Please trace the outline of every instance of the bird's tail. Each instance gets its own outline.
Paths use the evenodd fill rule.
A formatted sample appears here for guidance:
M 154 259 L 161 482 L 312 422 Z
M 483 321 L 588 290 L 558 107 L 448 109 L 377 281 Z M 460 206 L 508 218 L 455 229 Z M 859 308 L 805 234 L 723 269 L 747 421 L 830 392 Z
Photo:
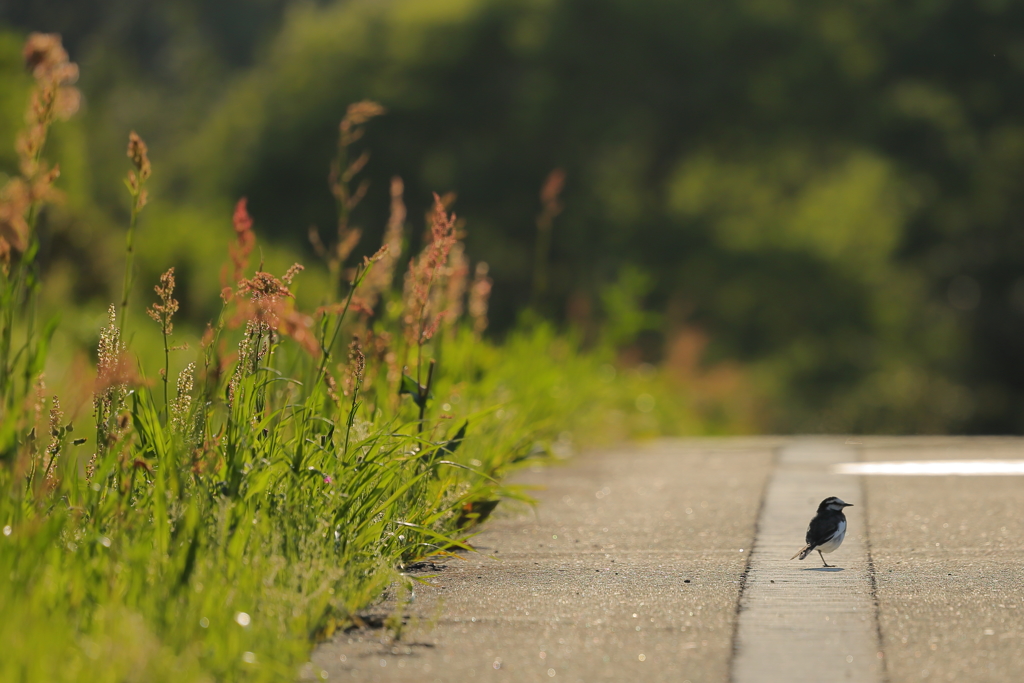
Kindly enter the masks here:
M 809 544 L 808 544 L 794 555 L 791 559 L 795 559 L 804 560 L 814 548 Z

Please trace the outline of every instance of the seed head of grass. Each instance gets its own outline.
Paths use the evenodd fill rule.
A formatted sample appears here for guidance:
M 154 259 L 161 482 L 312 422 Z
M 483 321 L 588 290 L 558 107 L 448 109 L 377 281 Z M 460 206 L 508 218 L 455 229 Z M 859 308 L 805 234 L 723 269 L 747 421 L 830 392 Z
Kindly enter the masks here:
M 61 36 L 57 34 L 31 33 L 27 39 L 23 49 L 23 56 L 27 67 L 37 81 L 48 81 L 55 80 L 61 83 L 74 83 L 78 77 L 78 71 L 77 66 L 69 61 L 69 55 L 63 47 Z
M 236 238 L 229 248 L 235 288 L 226 283 L 227 264 L 222 271 L 222 300 L 236 306 L 235 314 L 228 321 L 228 326 L 235 327 L 245 321 L 247 325 L 254 320 L 261 325 L 291 337 L 304 349 L 313 356 L 319 355 L 320 347 L 313 331 L 313 320 L 308 316 L 298 312 L 290 302 L 295 298 L 289 288 L 296 276 L 305 269 L 300 263 L 293 264 L 280 279 L 267 272 L 258 271 L 250 279 L 244 276 L 257 239 L 252 229 L 253 221 L 247 209 L 247 198 L 241 198 L 236 205 L 233 217 L 233 225 Z M 233 385 L 237 384 L 236 376 L 232 381 Z M 242 295 L 248 295 L 247 301 Z
M 349 128 L 359 126 L 364 124 L 373 118 L 380 116 L 386 113 L 386 109 L 381 105 L 375 102 L 368 100 L 364 100 L 348 106 L 345 117 L 342 122 L 342 127 Z
M 61 449 L 64 432 L 62 425 L 64 414 L 61 409 L 59 398 L 55 395 L 52 399 L 52 404 L 49 413 L 49 430 L 51 439 L 47 451 L 46 480 L 48 484 L 53 485 L 57 484 L 56 470 L 55 466 Z
M 298 263 L 294 263 L 286 272 L 281 281 L 286 285 L 291 285 L 295 277 L 304 270 L 304 266 Z
M 171 407 L 172 423 L 178 432 L 184 434 L 189 431 L 189 417 L 192 400 L 192 393 L 194 386 L 194 375 L 196 367 L 195 363 L 189 363 L 178 376 L 176 390 L 176 397 Z
M 98 347 L 98 354 L 97 377 L 99 386 L 107 388 L 124 385 L 121 381 L 119 368 L 122 363 L 124 350 L 121 340 L 120 329 L 117 324 L 115 307 L 112 303 L 108 308 L 108 325 L 101 329 Z
M 253 318 L 276 329 L 283 314 L 289 310 L 284 305 L 284 300 L 293 298 L 293 294 L 283 282 L 271 274 L 259 271 L 251 278 L 245 278 L 238 282 L 237 294 L 245 294 L 249 295 L 248 305 L 239 306 L 239 313 L 244 316 Z
M 133 210 L 136 214 L 145 206 L 148 200 L 148 191 L 143 187 L 151 174 L 151 166 L 148 156 L 148 147 L 142 139 L 135 131 L 130 131 L 127 155 L 135 168 L 127 173 L 126 184 L 134 201 Z
M 69 55 L 63 47 L 60 34 L 31 33 L 26 41 L 23 51 L 26 66 L 36 82 L 36 88 L 30 100 L 29 119 L 30 127 L 41 124 L 45 126 L 55 117 L 64 120 L 76 113 L 79 108 L 81 96 L 78 90 L 71 86 L 78 80 L 79 72 L 78 66 L 69 60 Z
M 247 198 L 243 197 L 236 204 L 232 219 L 236 240 L 228 247 L 233 269 L 232 277 L 229 283 L 237 283 L 241 281 L 248 266 L 250 255 L 255 245 L 256 239 L 252 229 L 253 221 L 247 210 Z M 222 282 L 225 287 L 229 284 L 227 280 Z
M 445 275 L 446 285 L 444 293 L 444 301 L 445 319 L 452 323 L 456 322 L 462 315 L 465 296 L 467 288 L 469 271 L 469 263 L 465 253 L 465 248 L 462 242 L 456 242 L 452 248 L 447 269 Z
M 406 279 L 404 297 L 404 320 L 406 335 L 410 345 L 422 345 L 432 337 L 444 313 L 444 311 L 430 311 L 431 289 L 441 276 L 442 269 L 446 266 L 449 255 L 458 238 L 455 227 L 456 215 L 448 213 L 440 196 L 435 193 L 433 210 L 431 216 L 430 241 L 419 256 L 411 261 Z
M 239 292 L 249 294 L 253 302 L 259 302 L 269 300 L 276 300 L 287 297 L 293 297 L 293 295 L 284 283 L 270 273 L 259 271 L 251 279 L 244 279 L 239 282 Z
M 143 384 L 122 343 L 120 329 L 117 323 L 115 306 L 111 304 L 108 309 L 108 325 L 101 330 L 98 348 L 97 375 L 93 396 L 94 414 L 96 429 L 96 449 L 87 467 L 87 478 L 91 480 L 97 460 L 126 434 L 130 422 L 126 417 L 123 408 L 129 386 L 139 386 Z
M 358 393 L 359 389 L 363 382 L 366 366 L 366 360 L 360 342 L 359 336 L 355 335 L 349 345 L 348 364 L 346 371 L 344 386 L 344 395 L 349 396 Z
M 233 404 L 237 396 L 239 387 L 243 379 L 254 373 L 267 353 L 268 339 L 270 327 L 266 320 L 253 319 L 247 320 L 245 334 L 238 345 L 238 356 L 234 372 L 228 385 L 228 404 Z
M 13 178 L 7 182 L 0 192 L 0 259 L 5 265 L 9 263 L 11 250 L 21 253 L 27 248 L 30 228 L 26 215 L 32 202 L 29 187 L 21 178 Z
M 80 92 L 70 85 L 78 79 L 78 67 L 70 61 L 58 34 L 31 33 L 22 49 L 25 62 L 35 81 L 26 111 L 25 126 L 16 136 L 15 149 L 19 158 L 19 170 L 21 178 L 10 178 L 0 190 L 0 270 L 8 274 L 12 252 L 24 253 L 28 247 L 32 227 L 28 217 L 39 203 L 60 201 L 61 195 L 53 187 L 53 182 L 59 175 L 59 167 L 50 168 L 42 156 L 50 126 L 55 119 L 67 119 L 79 109 Z
M 175 286 L 174 268 L 172 267 L 160 276 L 160 283 L 154 288 L 160 303 L 155 303 L 147 310 L 147 314 L 161 326 L 161 330 L 164 336 L 170 336 L 173 331 L 173 317 L 179 308 L 179 302 L 172 297 Z
M 108 308 L 108 325 L 101 330 L 98 348 L 97 376 L 94 394 L 94 405 L 98 417 L 102 415 L 108 418 L 120 408 L 129 387 L 144 385 L 121 339 L 121 334 L 116 318 L 115 308 L 112 303 Z
M 130 132 L 127 150 L 127 156 L 132 162 L 138 174 L 138 181 L 145 182 L 151 176 L 151 166 L 148 156 L 148 146 L 134 130 Z

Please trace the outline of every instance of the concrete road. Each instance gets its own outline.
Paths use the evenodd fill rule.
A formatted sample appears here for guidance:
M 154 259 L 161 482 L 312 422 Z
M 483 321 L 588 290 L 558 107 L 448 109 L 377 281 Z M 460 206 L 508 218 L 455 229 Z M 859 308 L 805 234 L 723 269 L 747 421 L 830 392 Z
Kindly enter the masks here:
M 919 681 L 1011 682 L 1024 680 L 1024 476 L 872 476 L 863 478 L 869 516 L 868 530 L 877 578 L 880 629 L 890 682 Z M 865 438 L 860 448 L 864 461 L 887 461 L 966 459 L 1024 459 L 1024 439 L 877 439 Z
M 850 476 L 833 471 L 839 461 L 1024 458 L 1024 439 L 761 439 L 665 441 L 580 456 L 567 465 L 520 475 L 520 483 L 539 485 L 537 510 L 505 508 L 474 541 L 480 553 L 419 575 L 432 585 L 417 587 L 409 611 L 413 619 L 397 641 L 381 630 L 343 633 L 314 652 L 314 670 L 338 681 L 665 681 L 699 683 L 765 681 L 1024 681 L 1024 522 L 1024 477 Z M 847 542 L 828 559 L 837 569 L 824 571 L 815 555 L 802 562 L 787 560 L 802 544 L 803 531 L 819 499 L 834 493 L 853 503 Z

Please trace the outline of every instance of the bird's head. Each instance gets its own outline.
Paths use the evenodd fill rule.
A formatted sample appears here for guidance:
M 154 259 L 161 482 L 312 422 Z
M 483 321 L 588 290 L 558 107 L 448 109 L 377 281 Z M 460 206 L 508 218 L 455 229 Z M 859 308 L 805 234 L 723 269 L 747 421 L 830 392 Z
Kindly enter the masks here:
M 825 510 L 840 511 L 844 508 L 852 505 L 853 504 L 846 503 L 838 497 L 832 496 L 825 499 L 819 504 L 818 513 L 824 512 Z

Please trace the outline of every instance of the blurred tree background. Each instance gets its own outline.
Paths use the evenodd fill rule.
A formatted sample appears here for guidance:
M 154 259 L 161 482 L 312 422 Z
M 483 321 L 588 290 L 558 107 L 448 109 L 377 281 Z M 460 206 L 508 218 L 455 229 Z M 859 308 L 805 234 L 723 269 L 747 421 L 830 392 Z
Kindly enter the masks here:
M 151 144 L 154 204 L 140 222 L 141 284 L 175 264 L 184 287 L 183 311 L 199 322 L 215 314 L 218 271 L 234 199 L 247 195 L 260 232 L 286 252 L 314 261 L 306 234 L 312 225 L 329 235 L 335 218 L 326 176 L 346 105 L 365 98 L 381 102 L 389 113 L 368 128 L 370 191 L 353 218 L 366 229 L 361 252 L 375 250 L 387 215 L 389 176 L 402 176 L 414 226 L 435 192 L 457 192 L 454 210 L 465 219 L 469 254 L 490 264 L 495 286 L 491 318 L 495 335 L 537 315 L 619 344 L 625 361 L 739 368 L 763 404 L 763 429 L 771 431 L 1024 433 L 1024 89 L 1024 5 L 1004 0 L 520 0 L 151 0 L 2 0 L 0 9 L 0 140 L 12 140 L 24 106 L 20 43 L 28 30 L 59 32 L 82 71 L 85 113 L 55 139 L 69 201 L 46 216 L 49 301 L 100 311 L 118 290 L 127 199 L 120 185 L 128 130 L 135 129 Z M 553 221 L 545 290 L 534 291 L 540 187 L 553 168 L 565 170 L 564 209 Z M 0 145 L 0 175 L 14 166 L 11 144 Z

